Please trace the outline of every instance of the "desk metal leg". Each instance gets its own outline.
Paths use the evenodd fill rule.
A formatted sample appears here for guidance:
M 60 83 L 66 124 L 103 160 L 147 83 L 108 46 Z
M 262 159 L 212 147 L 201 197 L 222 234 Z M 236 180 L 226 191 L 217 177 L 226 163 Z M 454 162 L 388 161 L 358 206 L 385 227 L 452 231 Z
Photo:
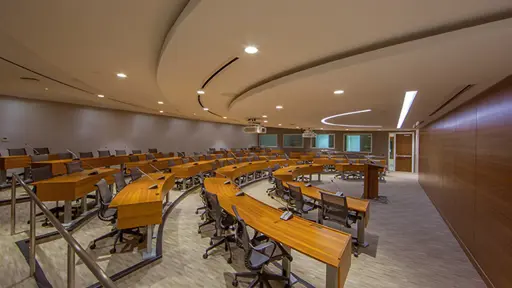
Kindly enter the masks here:
M 283 257 L 282 262 L 282 275 L 288 277 L 286 278 L 290 278 L 291 274 L 291 262 L 287 257 Z M 283 245 L 282 246 L 287 252 L 291 254 L 291 250 L 290 247 Z
M 321 181 L 321 173 L 318 173 L 318 181 Z
M 82 213 L 86 213 L 87 211 L 87 195 L 85 195 L 82 197 L 81 204 L 82 208 L 81 206 Z
M 7 171 L 5 170 L 0 170 L 0 185 L 5 184 L 7 180 Z
M 328 288 L 338 288 L 339 281 L 338 268 L 330 265 L 326 265 L 326 283 L 325 287 Z
M 149 258 L 154 257 L 156 254 L 156 250 L 157 249 L 153 248 L 153 240 L 152 242 L 153 236 L 153 225 L 148 225 L 147 228 L 147 236 L 146 234 L 147 240 L 147 246 L 146 251 L 143 252 L 143 259 L 145 260 Z
M 72 204 L 70 200 L 66 200 L 65 202 L 64 200 L 64 224 L 69 224 L 72 220 Z
M 358 216 L 362 219 L 358 219 L 357 222 L 357 237 L 358 245 L 361 247 L 367 247 L 370 245 L 369 244 L 365 242 L 365 218 L 363 213 L 357 213 L 359 214 Z
M 165 200 L 165 204 L 167 205 L 169 201 L 169 196 L 170 192 L 169 191 L 166 195 Z
M 24 170 L 24 174 L 23 179 L 25 180 L 29 179 L 30 169 L 29 167 L 25 167 Z

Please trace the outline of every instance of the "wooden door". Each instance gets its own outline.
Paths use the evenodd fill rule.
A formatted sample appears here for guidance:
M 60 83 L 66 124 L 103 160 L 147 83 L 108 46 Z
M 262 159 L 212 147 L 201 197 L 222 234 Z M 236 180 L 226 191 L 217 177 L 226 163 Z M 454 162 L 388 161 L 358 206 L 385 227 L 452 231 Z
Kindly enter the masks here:
M 409 134 L 396 134 L 396 139 L 395 137 L 396 145 L 395 170 L 395 171 L 412 172 L 412 161 L 413 157 L 412 153 L 413 149 L 412 144 L 413 138 L 413 134 L 411 133 Z

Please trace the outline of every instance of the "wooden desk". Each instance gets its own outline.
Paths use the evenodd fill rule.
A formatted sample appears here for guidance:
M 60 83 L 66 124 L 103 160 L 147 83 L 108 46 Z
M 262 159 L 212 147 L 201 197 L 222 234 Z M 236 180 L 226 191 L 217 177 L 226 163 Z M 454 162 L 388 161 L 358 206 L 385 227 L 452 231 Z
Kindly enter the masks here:
M 42 201 L 64 201 L 64 224 L 71 222 L 71 201 L 81 198 L 83 198 L 82 208 L 85 212 L 86 208 L 85 196 L 89 193 L 96 190 L 95 184 L 103 178 L 106 179 L 107 183 L 112 184 L 114 180 L 112 175 L 120 171 L 119 169 L 105 168 L 97 168 L 93 170 L 85 170 L 80 172 L 64 175 L 33 183 L 37 188 L 37 196 Z M 98 171 L 98 175 L 88 175 L 94 171 Z
M 241 176 L 250 174 L 259 171 L 266 170 L 270 167 L 272 167 L 277 164 L 281 166 L 286 165 L 284 164 L 292 165 L 296 164 L 297 160 L 276 159 L 274 160 L 268 160 L 256 161 L 250 162 L 238 163 L 234 165 L 225 166 L 216 170 L 215 171 L 218 176 L 216 177 L 226 177 L 233 181 Z M 249 184 L 247 183 L 239 183 L 239 185 Z
M 297 216 L 287 221 L 280 219 L 282 211 L 265 204 L 247 195 L 243 196 L 235 196 L 237 189 L 234 184 L 224 184 L 224 178 L 206 178 L 205 183 L 206 190 L 217 195 L 222 208 L 233 215 L 232 205 L 236 206 L 240 215 L 248 225 L 279 243 L 326 264 L 326 287 L 343 287 L 351 264 L 351 236 L 343 232 L 309 221 Z M 284 259 L 283 268 L 285 275 L 290 276 L 291 263 Z
M 171 167 L 171 172 L 174 173 L 176 178 L 189 178 L 194 176 L 200 173 L 202 173 L 213 170 L 212 169 L 212 162 L 218 161 L 216 160 L 204 160 L 206 161 L 190 162 L 185 164 L 177 165 Z
M 368 245 L 365 241 L 365 229 L 368 224 L 370 216 L 370 212 L 369 207 L 370 203 L 369 200 L 363 199 L 347 196 L 347 203 L 348 209 L 356 212 L 361 219 L 357 221 L 357 227 L 358 241 L 359 245 L 363 247 L 367 247 Z M 307 187 L 305 182 L 286 182 L 282 184 L 286 187 L 288 187 L 288 183 L 300 187 L 303 194 L 308 197 L 316 200 L 321 202 L 321 197 L 320 192 L 335 194 L 336 192 L 331 191 L 323 189 L 313 186 Z
M 169 168 L 169 164 L 168 162 L 169 160 L 173 160 L 175 164 L 182 164 L 183 162 L 181 157 L 167 157 L 165 158 L 159 158 L 151 160 L 147 160 L 134 162 L 129 162 L 125 163 L 125 166 L 128 172 L 129 170 L 133 168 L 138 167 L 138 168 L 146 173 L 155 172 L 157 172 L 154 167 L 155 167 L 160 170 L 164 170 Z
M 323 171 L 323 165 L 315 164 L 306 164 L 304 165 L 296 165 L 282 168 L 277 170 L 273 173 L 274 177 L 275 177 L 285 182 L 290 181 L 302 175 L 310 175 L 318 173 L 318 180 L 321 181 L 321 176 L 320 176 Z
M 0 185 L 4 184 L 7 179 L 7 169 L 28 168 L 31 166 L 31 159 L 30 155 L 21 155 L 19 156 L 0 156 Z M 49 154 L 49 160 L 58 160 L 58 155 L 56 154 Z M 27 177 L 28 171 L 25 171 L 25 178 Z

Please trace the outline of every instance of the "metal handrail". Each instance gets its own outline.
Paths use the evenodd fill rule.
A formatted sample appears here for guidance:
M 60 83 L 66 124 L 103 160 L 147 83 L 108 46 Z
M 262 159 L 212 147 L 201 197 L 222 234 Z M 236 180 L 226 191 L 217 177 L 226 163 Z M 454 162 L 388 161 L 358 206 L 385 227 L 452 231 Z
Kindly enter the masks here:
M 51 212 L 38 198 L 35 194 L 20 177 L 18 174 L 13 173 L 13 199 L 15 199 L 15 191 L 16 187 L 15 182 L 20 183 L 30 197 L 30 250 L 29 263 L 31 276 L 35 275 L 35 204 L 36 204 L 68 244 L 68 280 L 67 278 L 68 287 L 74 287 L 74 270 L 75 266 L 74 253 L 78 254 L 79 257 L 104 287 L 111 288 L 117 287 L 114 283 L 100 267 L 71 235 Z M 14 222 L 11 222 L 12 228 Z M 13 202 L 15 205 L 15 200 Z

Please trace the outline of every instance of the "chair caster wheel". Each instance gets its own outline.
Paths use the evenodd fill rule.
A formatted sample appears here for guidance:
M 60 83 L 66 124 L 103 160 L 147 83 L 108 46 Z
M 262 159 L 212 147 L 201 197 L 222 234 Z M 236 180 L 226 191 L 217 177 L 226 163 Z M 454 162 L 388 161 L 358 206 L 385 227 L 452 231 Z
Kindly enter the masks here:
M 200 228 L 199 230 L 198 228 L 198 234 L 202 233 L 201 232 Z
M 228 264 L 231 264 L 232 263 L 232 259 L 230 257 L 227 261 Z
M 138 243 L 143 243 L 144 241 L 144 237 L 140 236 L 142 237 L 139 237 Z
M 208 254 L 206 253 L 205 254 L 204 253 L 202 257 L 204 258 L 202 259 L 207 259 L 208 258 Z
M 198 211 L 196 211 L 195 214 L 198 215 Z
M 90 247 L 90 249 L 95 249 L 96 247 L 95 243 L 93 243 Z
M 116 248 L 112 248 L 110 251 L 110 254 L 112 254 L 116 253 Z
M 208 245 L 213 245 L 213 240 L 210 240 L 210 244 Z
M 358 257 L 360 255 L 358 253 L 354 253 L 354 257 Z
M 238 281 L 237 280 L 233 280 L 232 282 L 232 286 L 237 287 L 238 285 Z

